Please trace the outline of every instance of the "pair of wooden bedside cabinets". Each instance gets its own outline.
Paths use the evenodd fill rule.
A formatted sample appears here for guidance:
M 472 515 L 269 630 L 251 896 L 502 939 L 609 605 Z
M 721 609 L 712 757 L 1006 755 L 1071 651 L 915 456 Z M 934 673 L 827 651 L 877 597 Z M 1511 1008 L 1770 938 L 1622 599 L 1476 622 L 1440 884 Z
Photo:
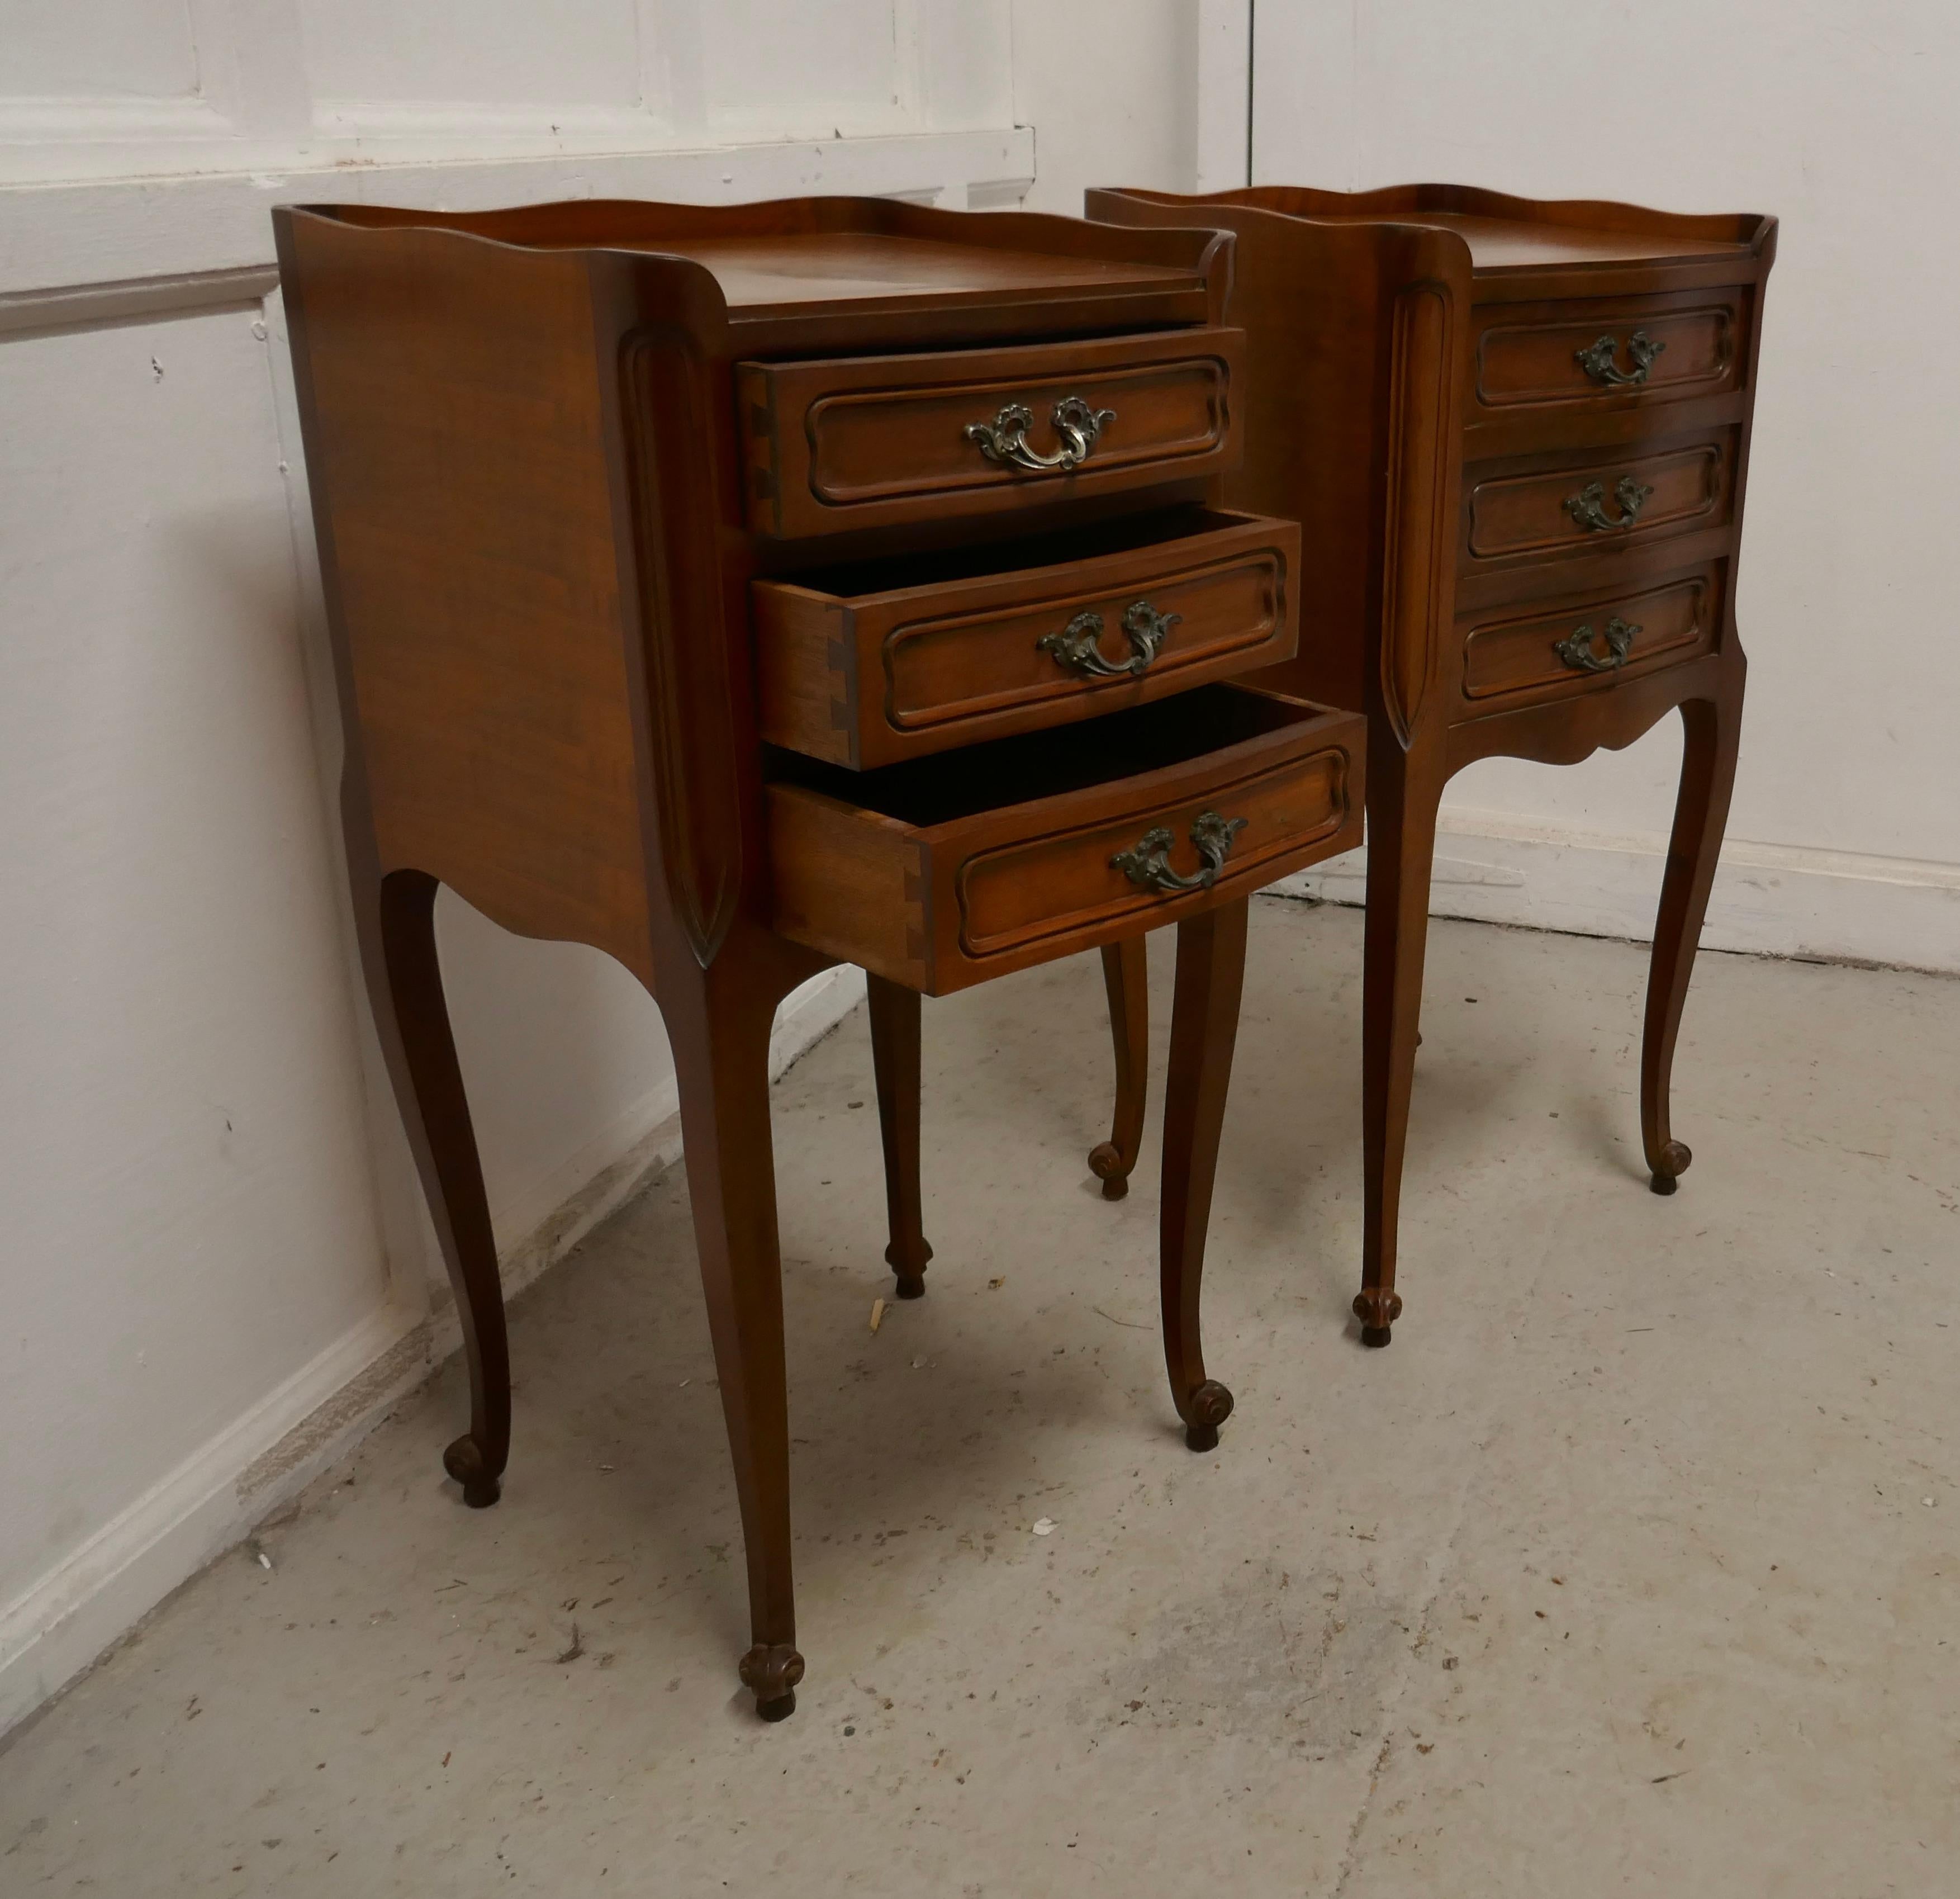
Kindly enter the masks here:
M 1193 1449 L 1211 1448 L 1233 1401 L 1201 1357 L 1198 1291 L 1255 889 L 1370 836 L 1365 1017 L 1363 1340 L 1385 1345 L 1393 1321 L 1395 1224 L 1437 802 L 1451 773 L 1488 754 L 1573 761 L 1683 709 L 1686 757 L 1653 955 L 1643 1067 L 1643 1131 L 1654 1188 L 1669 1191 L 1689 1158 L 1668 1126 L 1668 1070 L 1729 795 L 1744 672 L 1731 610 L 1761 311 L 1774 225 L 1419 186 L 1357 196 L 1265 187 L 1204 198 L 1093 192 L 1087 222 L 835 199 L 720 209 L 586 202 L 462 216 L 349 206 L 275 214 L 347 744 L 342 811 L 364 961 L 377 1023 L 463 1319 L 473 1417 L 444 1459 L 473 1505 L 495 1501 L 510 1443 L 509 1371 L 496 1254 L 432 936 L 439 882 L 514 931 L 594 944 L 636 973 L 660 1005 L 675 1051 L 696 1236 L 745 1532 L 752 1642 L 740 1671 L 765 1717 L 789 1713 L 797 1682 L 783 1323 L 765 1063 L 775 1006 L 797 983 L 839 960 L 866 969 L 898 1294 L 921 1293 L 919 1000 L 1090 947 L 1102 951 L 1117 1054 L 1115 1129 L 1090 1163 L 1115 1195 L 1137 1158 L 1145 1085 L 1144 931 L 1178 926 L 1160 1223 L 1164 1342 L 1172 1396 Z

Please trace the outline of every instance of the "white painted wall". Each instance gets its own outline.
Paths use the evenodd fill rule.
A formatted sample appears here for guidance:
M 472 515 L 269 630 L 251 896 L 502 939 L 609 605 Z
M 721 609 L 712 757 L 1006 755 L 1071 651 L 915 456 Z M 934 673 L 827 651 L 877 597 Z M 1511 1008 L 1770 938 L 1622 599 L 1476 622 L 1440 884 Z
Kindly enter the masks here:
M 1036 176 L 1025 208 L 1080 218 L 1088 188 L 1121 182 L 1176 191 L 1195 189 L 1199 111 L 1196 79 L 1201 10 L 1196 0 L 1013 0 L 1014 107 L 1017 120 L 1036 128 Z
M 1257 8 L 1255 177 L 1351 189 L 1436 177 L 1540 196 L 1629 198 L 1672 210 L 1770 212 L 1782 219 L 1778 260 L 1770 283 L 1737 611 L 1751 663 L 1747 721 L 1729 836 L 1706 941 L 1739 947 L 1876 957 L 1960 970 L 1960 674 L 1949 521 L 1960 485 L 1960 363 L 1952 321 L 1960 278 L 1952 206 L 1960 200 L 1960 8 L 1940 0 L 1354 0 L 1352 6 L 1262 0 Z M 1680 751 L 1672 721 L 1630 750 L 1570 769 L 1490 760 L 1460 776 L 1450 798 L 1440 910 L 1646 935 Z
M 13 1600 L 86 1537 L 386 1296 L 361 1110 L 361 1080 L 292 611 L 292 561 L 262 343 L 247 308 L 138 326 L 82 330 L 0 344 L 0 483 L 5 631 L 0 642 L 0 1197 L 6 1228 L 7 1372 L 0 1385 L 7 1506 L 0 1512 L 0 1601 Z
M 355 974 L 332 802 L 339 758 L 266 212 L 281 200 L 350 196 L 461 207 L 600 193 L 715 201 L 826 190 L 889 193 L 956 206 L 1015 203 L 1031 180 L 1034 135 L 1017 129 L 1012 0 L 0 0 L 0 1217 L 7 1239 L 0 1466 L 0 1729 L 28 1710 L 194 1568 L 298 1485 L 453 1340 L 453 1324 Z M 674 1152 L 672 1070 L 653 1005 L 596 951 L 512 939 L 446 897 L 438 926 L 508 1277 L 536 1271 L 651 1160 Z M 826 980 L 778 1028 L 779 1064 L 851 1004 L 851 983 Z M 1055 72 L 1028 96 L 1079 104 L 1074 76 Z

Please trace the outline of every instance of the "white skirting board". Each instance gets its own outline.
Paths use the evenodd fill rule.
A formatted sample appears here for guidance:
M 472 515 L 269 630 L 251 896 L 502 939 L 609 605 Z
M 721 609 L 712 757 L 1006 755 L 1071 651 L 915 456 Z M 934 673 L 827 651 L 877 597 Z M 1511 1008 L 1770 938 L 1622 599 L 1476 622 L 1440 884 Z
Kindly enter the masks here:
M 1724 845 L 1701 942 L 1713 949 L 1825 961 L 1869 963 L 1960 974 L 1960 865 L 1730 840 Z M 1664 836 L 1616 836 L 1522 822 L 1493 812 L 1446 809 L 1440 820 L 1430 906 L 1432 914 L 1589 935 L 1650 941 L 1667 843 Z M 1363 900 L 1366 850 L 1351 852 L 1283 881 L 1275 893 L 1355 905 Z
M 447 1299 L 434 1314 L 387 1305 L 374 1312 L 192 1455 L 0 1612 L 0 1734 L 4 1734 L 91 1665 L 173 1590 L 294 1496 L 315 1475 L 342 1455 L 460 1345 L 460 1321 Z M 589 1146 L 558 1177 L 565 1196 L 501 1260 L 506 1295 L 514 1294 L 564 1257 L 598 1223 L 681 1155 L 676 1091 L 671 1079 L 610 1131 L 618 1142 L 610 1152 Z M 862 972 L 842 966 L 822 973 L 788 998 L 779 1012 L 769 1051 L 774 1079 L 851 1012 L 865 993 Z

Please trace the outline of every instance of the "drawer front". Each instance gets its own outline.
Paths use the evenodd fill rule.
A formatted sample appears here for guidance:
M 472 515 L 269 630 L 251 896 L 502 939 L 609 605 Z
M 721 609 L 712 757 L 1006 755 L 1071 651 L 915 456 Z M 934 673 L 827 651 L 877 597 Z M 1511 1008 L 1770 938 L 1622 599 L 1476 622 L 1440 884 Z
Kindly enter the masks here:
M 1552 467 L 1512 475 L 1471 473 L 1466 482 L 1463 552 L 1466 565 L 1524 556 L 1609 550 L 1618 546 L 1669 531 L 1721 526 L 1729 520 L 1735 457 L 1734 432 L 1725 431 L 1710 439 L 1673 448 L 1567 459 Z
M 1171 922 L 1358 843 L 1362 817 L 1365 720 L 1276 694 L 1216 685 L 1067 732 L 1032 734 L 870 775 L 807 764 L 767 789 L 775 929 L 781 934 L 934 995 Z
M 1348 814 L 1349 758 L 1343 748 L 1325 747 L 1193 794 L 1128 812 L 1115 820 L 1057 831 L 968 856 L 956 874 L 960 949 L 977 961 L 1093 930 L 1099 939 L 1147 924 L 1176 890 L 1140 884 L 1126 865 L 1145 872 L 1160 862 L 1165 881 L 1202 875 L 1208 840 L 1214 854 L 1229 839 L 1216 888 L 1255 890 L 1298 864 L 1301 850 L 1341 832 Z
M 1238 461 L 1239 446 L 1231 397 L 1242 357 L 1242 333 L 1205 328 L 1015 349 L 775 364 L 742 363 L 737 371 L 749 526 L 759 534 L 802 537 L 896 524 L 1010 512 L 1053 502 L 1226 473 Z
M 1298 639 L 1293 588 L 1300 532 L 1292 522 L 1208 514 L 1220 525 L 1098 557 L 845 596 L 805 585 L 759 581 L 752 588 L 764 737 L 772 743 L 855 768 L 872 768 L 939 750 L 1099 715 L 1292 657 Z
M 1472 620 L 1463 626 L 1463 693 L 1479 713 L 1601 688 L 1620 678 L 1701 655 L 1713 647 L 1721 604 L 1723 568 L 1717 563 L 1658 585 L 1640 585 L 1637 591 L 1594 593 L 1548 607 L 1540 602 L 1528 613 Z
M 1674 298 L 1485 307 L 1475 317 L 1474 398 L 1481 408 L 1494 412 L 1561 405 L 1638 405 L 1725 394 L 1737 387 L 1743 359 L 1747 292 L 1741 286 Z

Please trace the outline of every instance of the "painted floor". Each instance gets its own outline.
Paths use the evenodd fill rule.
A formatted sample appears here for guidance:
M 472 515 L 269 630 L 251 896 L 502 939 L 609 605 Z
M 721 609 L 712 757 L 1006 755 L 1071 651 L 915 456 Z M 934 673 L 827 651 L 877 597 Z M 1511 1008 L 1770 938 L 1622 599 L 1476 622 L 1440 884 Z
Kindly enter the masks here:
M 438 1461 L 463 1411 L 453 1365 L 260 1537 L 199 1577 L 0 1753 L 0 1891 L 117 1894 L 1159 1895 L 1923 1895 L 1960 1890 L 1960 985 L 1932 977 L 1706 956 L 1678 1055 L 1675 1127 L 1697 1158 L 1672 1200 L 1647 1191 L 1636 1120 L 1642 953 L 1633 946 L 1442 922 L 1433 931 L 1403 1226 L 1404 1317 L 1387 1352 L 1363 1351 L 1348 1311 L 1358 1262 L 1358 915 L 1259 900 L 1207 1279 L 1208 1360 L 1238 1399 L 1215 1455 L 1185 1451 L 1163 1380 L 1154 1303 L 1155 1155 L 1124 1203 L 1103 1203 L 1083 1162 L 1107 1111 L 1106 1018 L 1093 957 L 928 1005 L 925 1135 L 930 1296 L 867 1324 L 886 1278 L 867 1034 L 854 1016 L 786 1076 L 775 1109 L 790 1331 L 803 1687 L 792 1720 L 761 1725 L 733 1676 L 746 1636 L 739 1533 L 681 1174 L 657 1182 L 516 1305 L 517 1442 L 501 1505 L 468 1512 Z M 1172 942 L 1152 941 L 1160 1084 Z

